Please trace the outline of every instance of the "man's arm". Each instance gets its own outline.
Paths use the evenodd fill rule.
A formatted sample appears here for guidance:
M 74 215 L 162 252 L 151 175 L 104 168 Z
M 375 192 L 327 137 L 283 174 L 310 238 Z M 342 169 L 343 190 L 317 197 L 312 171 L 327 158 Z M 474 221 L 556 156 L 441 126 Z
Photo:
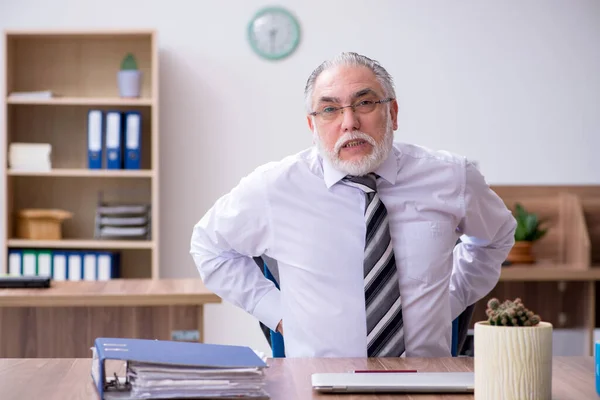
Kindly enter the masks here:
M 512 214 L 498 195 L 492 191 L 482 175 L 472 163 L 467 163 L 464 196 L 464 215 L 458 227 L 462 235 L 461 242 L 454 248 L 454 263 L 450 286 L 450 295 L 452 320 L 457 317 L 467 307 L 487 295 L 496 285 L 500 277 L 501 267 L 514 243 L 514 234 L 516 226 L 516 221 Z
M 190 253 L 206 287 L 225 300 L 243 309 L 258 319 L 271 329 L 275 330 L 281 318 L 280 303 L 280 293 L 273 283 L 266 278 L 256 264 L 252 257 L 260 256 L 268 250 L 272 241 L 272 234 L 270 220 L 270 213 L 263 176 L 256 171 L 245 178 L 229 193 L 217 200 L 215 204 L 193 228 Z

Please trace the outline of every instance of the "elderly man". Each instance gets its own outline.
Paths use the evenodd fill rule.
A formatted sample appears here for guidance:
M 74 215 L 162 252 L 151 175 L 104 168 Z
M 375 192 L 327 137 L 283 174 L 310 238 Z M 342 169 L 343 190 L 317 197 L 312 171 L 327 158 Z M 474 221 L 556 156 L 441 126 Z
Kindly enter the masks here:
M 393 141 L 398 109 L 392 78 L 380 64 L 364 56 L 353 53 L 343 53 L 319 66 L 309 77 L 305 90 L 308 126 L 313 134 L 315 146 L 255 170 L 218 201 L 194 227 L 191 240 L 191 254 L 206 286 L 224 299 L 245 310 L 270 328 L 285 334 L 286 357 L 438 357 L 451 355 L 451 322 L 469 305 L 486 295 L 497 284 L 502 263 L 514 242 L 515 220 L 500 198 L 491 190 L 476 167 L 464 157 Z M 277 260 L 280 289 L 265 278 L 252 259 L 261 255 Z

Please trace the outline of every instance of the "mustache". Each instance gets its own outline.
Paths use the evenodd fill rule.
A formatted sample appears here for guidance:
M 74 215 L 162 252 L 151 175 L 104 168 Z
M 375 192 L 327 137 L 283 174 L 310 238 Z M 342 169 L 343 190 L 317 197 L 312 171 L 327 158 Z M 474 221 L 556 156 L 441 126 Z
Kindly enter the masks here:
M 345 143 L 351 140 L 363 140 L 375 147 L 376 143 L 374 139 L 370 136 L 362 132 L 358 131 L 354 131 L 352 132 L 348 132 L 338 139 L 333 149 L 334 154 L 338 154 Z

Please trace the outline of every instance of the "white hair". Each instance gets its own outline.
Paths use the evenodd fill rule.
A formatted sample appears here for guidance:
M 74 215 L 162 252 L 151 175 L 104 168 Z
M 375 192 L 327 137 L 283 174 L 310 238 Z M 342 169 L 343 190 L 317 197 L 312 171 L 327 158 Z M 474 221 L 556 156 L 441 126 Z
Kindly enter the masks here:
M 367 57 L 353 52 L 344 52 L 331 59 L 324 62 L 317 67 L 311 74 L 306 82 L 305 91 L 305 105 L 308 113 L 312 112 L 312 96 L 315 82 L 322 72 L 332 67 L 341 66 L 360 66 L 369 68 L 374 74 L 376 78 L 381 85 L 384 91 L 384 96 L 396 98 L 393 79 L 389 73 L 378 62 Z

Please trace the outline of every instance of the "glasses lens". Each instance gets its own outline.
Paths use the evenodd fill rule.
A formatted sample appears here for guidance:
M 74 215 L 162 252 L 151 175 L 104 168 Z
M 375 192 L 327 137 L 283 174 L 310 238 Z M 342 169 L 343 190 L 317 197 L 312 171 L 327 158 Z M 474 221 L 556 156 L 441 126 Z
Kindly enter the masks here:
M 319 115 L 323 121 L 330 121 L 335 119 L 339 116 L 340 112 L 341 111 L 337 108 L 333 107 L 325 107 Z
M 355 108 L 356 112 L 361 113 L 368 113 L 374 110 L 376 106 L 375 102 L 371 100 L 364 100 L 355 105 Z

